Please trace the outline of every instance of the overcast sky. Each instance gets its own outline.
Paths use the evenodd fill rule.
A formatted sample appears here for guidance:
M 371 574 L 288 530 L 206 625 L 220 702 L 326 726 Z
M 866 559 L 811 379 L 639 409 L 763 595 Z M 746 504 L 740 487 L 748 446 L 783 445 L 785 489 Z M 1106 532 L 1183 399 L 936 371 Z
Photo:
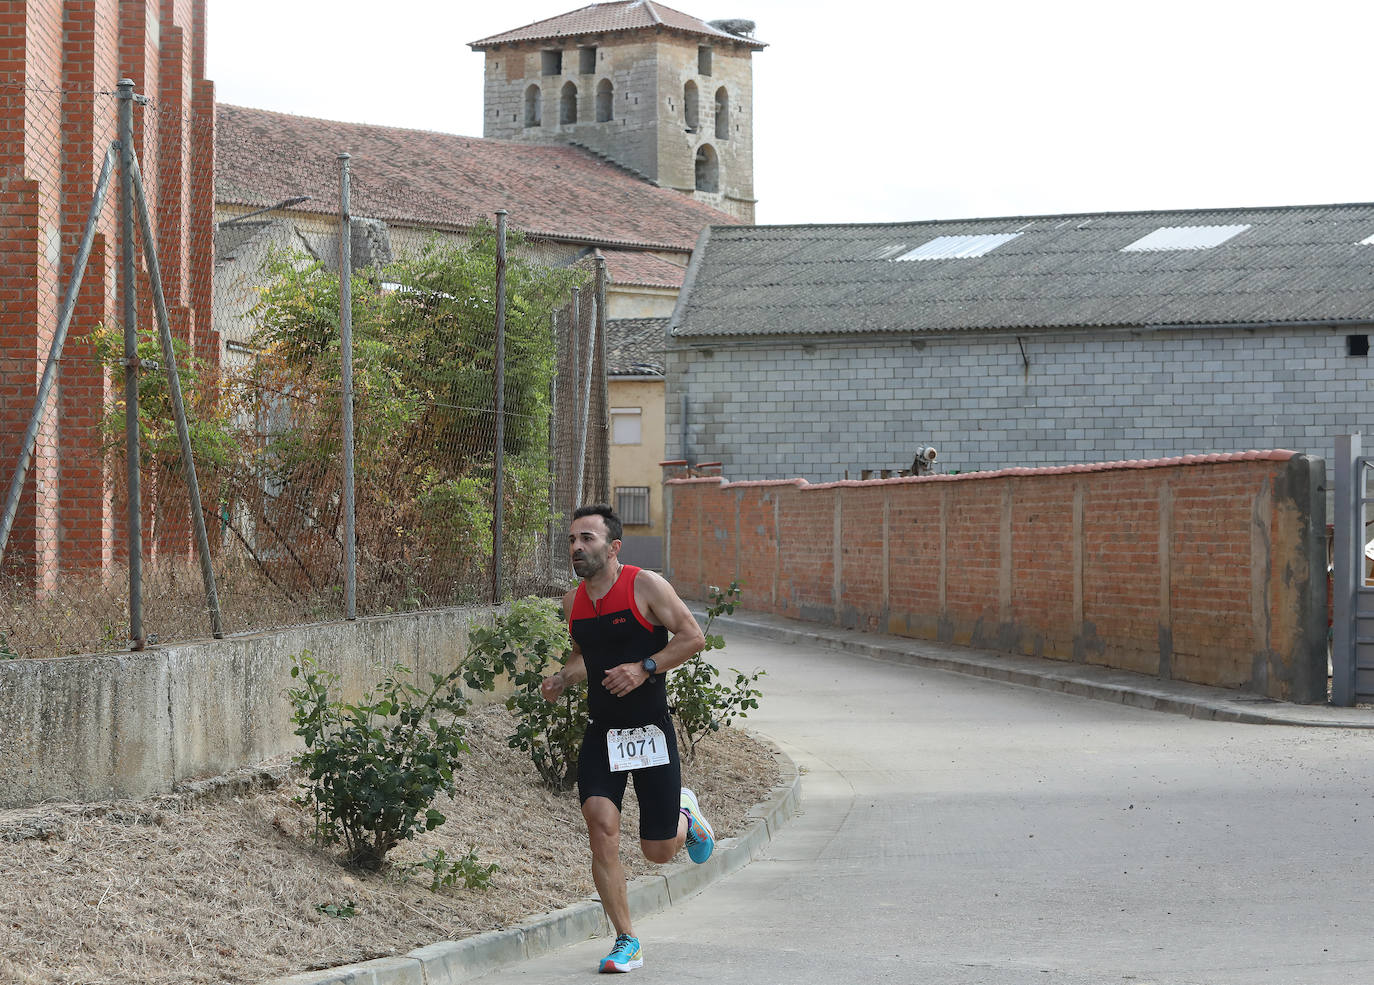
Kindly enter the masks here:
M 1308 0 L 1280 5 L 1230 0 L 962 0 L 814 2 L 810 0 L 677 0 L 668 4 L 703 19 L 744 18 L 757 21 L 756 37 L 770 46 L 754 55 L 755 185 L 759 223 L 862 222 L 1152 209 L 1374 201 L 1374 128 L 1371 124 L 1374 6 L 1369 0 Z M 482 57 L 466 43 L 582 6 L 579 0 L 386 0 L 208 0 L 208 73 L 222 102 L 325 118 L 482 135 Z

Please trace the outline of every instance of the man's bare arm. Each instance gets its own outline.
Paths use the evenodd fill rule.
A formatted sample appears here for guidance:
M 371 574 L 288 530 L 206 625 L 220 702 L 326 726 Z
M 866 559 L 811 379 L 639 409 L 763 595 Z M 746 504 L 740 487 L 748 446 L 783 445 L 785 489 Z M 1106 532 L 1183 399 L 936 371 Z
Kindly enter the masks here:
M 546 700 L 552 702 L 559 699 L 568 685 L 585 680 L 587 675 L 583 655 L 574 639 L 571 645 L 571 653 L 560 670 L 544 680 L 541 684 L 541 692 Z M 575 592 L 570 592 L 565 595 L 563 602 L 563 609 L 565 620 L 570 612 Z
M 667 645 L 653 656 L 658 672 L 662 673 L 681 665 L 702 649 L 705 643 L 704 635 L 690 611 L 667 581 L 654 572 L 641 571 L 635 582 L 636 601 L 642 614 L 652 622 L 665 626 L 672 635 Z M 607 690 L 617 696 L 623 696 L 643 684 L 651 676 L 639 661 L 619 665 L 607 671 L 604 680 Z

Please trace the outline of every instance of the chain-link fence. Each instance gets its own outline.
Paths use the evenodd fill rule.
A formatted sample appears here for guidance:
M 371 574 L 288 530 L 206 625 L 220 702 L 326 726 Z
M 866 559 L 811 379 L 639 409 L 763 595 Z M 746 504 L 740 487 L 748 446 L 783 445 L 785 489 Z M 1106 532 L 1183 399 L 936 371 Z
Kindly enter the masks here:
M 354 134 L 330 132 L 330 123 L 283 116 L 278 129 L 215 126 L 210 102 L 168 105 L 106 93 L 0 90 L 33 123 L 27 159 L 0 162 L 0 224 L 5 228 L 4 287 L 15 281 L 22 298 L 1 311 L 0 413 L 5 415 L 0 478 L 9 484 L 32 447 L 4 552 L 0 652 L 15 657 L 125 649 L 141 633 L 160 642 L 328 619 L 479 602 L 563 588 L 569 577 L 562 533 L 574 505 L 608 496 L 608 449 L 604 353 L 605 273 L 595 251 L 542 238 L 519 220 L 454 206 L 443 190 L 407 174 L 406 161 L 348 154 Z M 147 206 L 149 238 L 138 228 L 137 187 L 132 197 L 133 236 L 124 235 L 118 166 L 107 198 L 90 220 L 94 241 L 46 402 L 42 385 L 107 150 L 119 158 L 117 118 L 121 103 L 132 110 L 132 144 Z M 74 149 L 59 123 L 74 116 L 90 120 L 87 145 Z M 51 159 L 56 197 L 25 176 Z M 124 327 L 137 327 L 137 351 L 126 349 Z M 135 468 L 125 439 L 136 420 Z

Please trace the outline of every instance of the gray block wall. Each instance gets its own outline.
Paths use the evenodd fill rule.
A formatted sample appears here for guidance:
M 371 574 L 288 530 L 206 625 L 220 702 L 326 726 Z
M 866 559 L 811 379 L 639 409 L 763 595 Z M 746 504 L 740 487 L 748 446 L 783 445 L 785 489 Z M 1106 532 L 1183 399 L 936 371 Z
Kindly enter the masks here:
M 939 338 L 778 341 L 754 338 L 739 346 L 715 339 L 709 348 L 687 348 L 692 340 L 670 340 L 667 381 L 666 453 L 675 458 L 682 449 L 682 392 L 687 392 L 687 455 L 693 461 L 720 461 L 728 480 L 803 477 L 815 482 L 858 477 L 863 469 L 909 469 L 917 447 L 932 444 L 940 451 L 936 471 L 972 471 L 1282 448 L 1333 459 L 1335 436 L 1374 425 L 1374 357 L 1347 355 L 1347 335 L 1372 331 L 1360 328 L 1080 331 L 1016 336 L 975 334 Z

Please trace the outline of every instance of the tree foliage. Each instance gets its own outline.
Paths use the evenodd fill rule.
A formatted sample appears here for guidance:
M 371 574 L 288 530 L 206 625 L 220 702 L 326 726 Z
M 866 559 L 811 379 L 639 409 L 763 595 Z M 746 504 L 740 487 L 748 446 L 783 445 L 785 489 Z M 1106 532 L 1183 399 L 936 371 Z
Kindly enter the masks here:
M 359 558 L 391 608 L 450 601 L 456 588 L 478 584 L 489 568 L 496 452 L 494 403 L 496 238 L 488 227 L 462 242 L 432 240 L 382 270 L 354 275 L 352 313 L 356 509 Z M 340 549 L 341 361 L 338 276 L 296 254 L 276 253 L 265 264 L 266 283 L 250 313 L 258 357 L 247 393 L 255 402 L 240 415 L 257 421 L 264 436 L 257 447 L 258 507 L 277 538 L 310 553 Z M 548 524 L 548 397 L 557 359 L 552 318 L 587 273 L 579 267 L 540 267 L 513 250 L 507 263 L 504 386 L 507 543 L 518 552 Z

